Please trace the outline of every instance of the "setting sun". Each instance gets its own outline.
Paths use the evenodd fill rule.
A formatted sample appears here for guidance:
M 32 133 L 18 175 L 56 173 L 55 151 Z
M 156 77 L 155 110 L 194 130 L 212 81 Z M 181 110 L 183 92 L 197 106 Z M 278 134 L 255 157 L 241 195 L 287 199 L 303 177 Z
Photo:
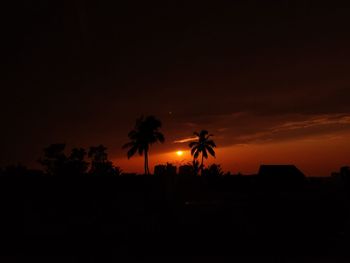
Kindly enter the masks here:
M 185 153 L 182 151 L 177 151 L 176 154 L 179 156 L 181 156 Z

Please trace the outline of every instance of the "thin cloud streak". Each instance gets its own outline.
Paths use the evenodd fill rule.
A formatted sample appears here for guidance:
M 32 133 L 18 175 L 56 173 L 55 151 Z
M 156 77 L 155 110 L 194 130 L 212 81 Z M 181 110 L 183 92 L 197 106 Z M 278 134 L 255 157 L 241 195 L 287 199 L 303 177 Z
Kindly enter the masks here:
M 318 126 L 343 124 L 345 125 L 349 125 L 350 123 L 350 116 L 348 115 L 342 115 L 337 114 L 333 115 L 325 115 L 314 117 L 310 119 L 302 121 L 287 122 L 273 129 L 274 132 L 284 131 L 287 130 L 304 129 L 313 127 Z
M 283 124 L 276 125 L 271 128 L 266 127 L 265 129 L 251 134 L 239 136 L 236 137 L 236 144 L 247 143 L 260 143 L 269 141 L 274 140 L 290 140 L 296 138 L 305 137 L 311 137 L 320 134 L 331 135 L 338 132 L 340 128 L 346 128 L 350 129 L 350 115 L 338 114 L 334 114 L 332 115 L 327 115 L 313 116 L 309 118 L 303 120 L 295 121 L 290 121 L 282 123 Z
M 340 130 L 350 129 L 350 115 L 344 113 L 312 115 L 289 115 L 267 116 L 263 117 L 247 113 L 245 114 L 240 114 L 239 119 L 237 116 L 223 115 L 217 116 L 216 120 L 209 123 L 204 127 L 206 128 L 214 133 L 216 138 L 221 145 L 233 145 L 242 144 L 261 143 L 268 142 L 272 140 L 279 141 L 288 141 L 295 138 L 307 137 L 311 137 L 315 135 L 326 134 L 333 134 Z M 186 143 L 196 140 L 196 137 L 184 137 L 181 139 L 174 140 L 173 143 L 178 144 Z
M 198 138 L 194 137 L 190 137 L 188 138 L 181 139 L 179 140 L 175 140 L 174 143 L 180 143 L 178 144 L 189 142 L 194 141 Z

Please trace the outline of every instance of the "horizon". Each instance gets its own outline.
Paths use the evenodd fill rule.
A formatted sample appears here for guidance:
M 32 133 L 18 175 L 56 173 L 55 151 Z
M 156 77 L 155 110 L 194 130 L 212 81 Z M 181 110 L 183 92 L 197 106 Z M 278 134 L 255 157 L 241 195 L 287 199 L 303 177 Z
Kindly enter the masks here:
M 342 166 L 350 166 L 347 158 L 350 147 L 350 134 L 338 131 L 332 134 L 325 134 L 319 135 L 311 134 L 307 136 L 299 136 L 296 138 L 281 139 L 269 138 L 266 134 L 255 136 L 251 141 L 244 139 L 246 143 L 239 143 L 228 146 L 219 144 L 216 150 L 216 157 L 210 157 L 205 162 L 205 166 L 213 164 L 220 164 L 224 171 L 234 174 L 256 174 L 260 166 L 264 164 L 291 164 L 297 166 L 307 177 L 322 177 L 331 176 L 332 172 L 337 172 Z M 166 139 L 164 144 L 157 143 L 150 146 L 150 163 L 151 171 L 153 171 L 155 165 L 170 163 L 178 167 L 192 161 L 193 157 L 190 153 L 189 143 L 195 139 L 193 136 L 187 136 L 170 141 Z M 126 155 L 126 151 L 120 147 L 116 149 L 107 146 L 108 159 L 112 161 L 115 166 L 119 167 L 126 173 L 132 173 L 143 174 L 143 157 L 138 154 L 129 160 Z M 5 164 L 0 162 L 0 167 L 4 166 L 20 164 L 37 169 L 43 168 L 38 161 L 43 155 L 43 147 L 41 153 L 33 160 L 26 162 L 19 161 Z M 66 147 L 65 152 L 75 147 L 82 147 L 76 144 L 70 145 L 65 143 Z M 213 135 L 214 140 L 221 142 L 223 138 L 219 132 L 219 136 Z M 288 124 L 284 124 L 280 127 L 287 127 L 287 130 L 294 130 L 300 128 L 290 128 Z M 337 120 L 334 123 L 344 125 L 344 122 Z M 315 126 L 312 122 L 309 126 Z M 336 152 L 337 158 L 333 158 Z M 345 124 L 347 124 L 347 115 Z M 301 124 L 292 124 L 297 126 Z M 276 134 L 276 131 L 270 132 Z M 89 145 L 84 147 L 88 149 Z M 181 154 L 177 154 L 180 150 Z
M 320 3 L 299 4 L 288 1 L 242 1 L 194 4 L 173 2 L 151 4 L 141 1 L 134 3 L 101 2 L 95 1 L 83 2 L 76 0 L 70 5 L 39 0 L 36 4 L 25 1 L 21 4 L 7 3 L 5 8 L 3 37 L 6 51 L 4 58 L 6 77 L 0 80 L 4 99 L 0 106 L 0 116 L 3 121 L 0 136 L 3 153 L 0 159 L 0 166 L 21 163 L 31 167 L 38 167 L 36 161 L 42 154 L 43 148 L 55 142 L 65 142 L 68 147 L 85 147 L 102 143 L 108 147 L 110 159 L 127 171 L 140 171 L 142 166 L 138 159 L 125 160 L 125 152 L 121 148 L 134 124 L 135 119 L 143 115 L 154 115 L 162 120 L 166 143 L 152 146 L 150 156 L 152 163 L 177 162 L 176 150 L 188 151 L 187 145 L 194 132 L 205 128 L 215 135 L 217 146 L 217 160 L 208 159 L 221 164 L 226 171 L 251 173 L 262 163 L 293 163 L 309 175 L 325 176 L 350 163 L 350 109 L 349 99 L 350 39 L 347 26 L 348 8 Z
M 252 146 L 242 144 L 229 147 L 216 148 L 216 157 L 209 157 L 204 164 L 207 167 L 213 164 L 219 164 L 224 171 L 233 174 L 252 175 L 257 173 L 261 165 L 294 165 L 298 168 L 308 177 L 324 177 L 331 176 L 331 173 L 338 172 L 340 168 L 349 165 L 344 157 L 344 162 L 338 159 L 334 164 L 325 169 L 321 165 L 315 168 L 307 165 L 310 160 L 303 156 L 316 152 L 319 148 L 313 149 L 308 148 L 309 152 L 300 154 L 298 146 L 293 140 L 288 144 L 281 142 L 276 145 L 272 144 L 272 151 L 276 152 L 274 155 L 267 158 L 255 159 L 254 164 L 248 159 L 248 161 L 242 161 L 249 156 L 263 156 L 266 149 L 266 143 Z M 170 163 L 178 168 L 182 165 L 185 165 L 193 161 L 193 156 L 191 156 L 187 141 L 178 146 L 174 147 L 174 151 L 152 154 L 150 154 L 150 165 L 152 174 L 155 166 Z M 127 159 L 124 149 L 124 156 L 120 157 L 113 157 L 113 151 L 107 147 L 108 159 L 112 161 L 114 166 L 121 168 L 124 173 L 130 173 L 143 174 L 143 156 L 137 155 L 131 159 Z M 22 162 L 16 162 L 8 165 L 15 165 L 19 164 L 27 166 L 30 169 L 36 169 L 43 170 L 43 166 L 37 162 L 33 162 L 31 166 Z M 293 153 L 299 157 L 299 161 L 290 163 L 290 159 L 280 155 L 281 152 L 288 153 Z M 331 141 L 332 147 L 339 149 L 339 145 L 343 146 L 342 140 L 338 141 L 334 137 Z M 226 156 L 230 153 L 236 153 L 237 163 L 231 163 L 231 159 Z M 319 163 L 330 157 L 326 155 L 320 156 L 313 161 Z M 66 145 L 65 153 L 68 153 L 73 147 Z M 316 142 L 314 140 L 306 139 L 308 143 Z M 38 158 L 43 156 L 43 152 Z M 177 153 L 181 150 L 181 154 Z M 323 137 L 318 139 L 324 139 Z M 160 146 L 160 144 L 154 146 Z

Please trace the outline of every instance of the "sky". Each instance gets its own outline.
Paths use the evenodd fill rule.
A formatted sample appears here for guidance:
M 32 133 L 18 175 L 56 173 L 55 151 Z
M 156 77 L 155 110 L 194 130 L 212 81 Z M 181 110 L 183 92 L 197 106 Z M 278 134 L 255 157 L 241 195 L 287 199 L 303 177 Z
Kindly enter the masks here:
M 350 165 L 350 60 L 349 7 L 333 2 L 325 5 L 317 1 L 181 1 L 40 1 L 10 1 L 2 7 L 1 22 L 3 52 L 2 56 L 4 77 L 0 79 L 1 92 L 0 117 L 1 121 L 0 138 L 1 151 L 0 166 L 19 162 L 36 168 L 43 148 L 52 143 L 63 142 L 70 147 L 85 147 L 101 144 L 108 146 L 110 158 L 126 172 L 142 172 L 142 159 L 138 157 L 128 161 L 121 146 L 128 141 L 127 134 L 133 127 L 137 117 L 150 114 L 157 116 L 163 123 L 162 130 L 166 138 L 165 144 L 151 146 L 150 164 L 170 162 L 179 164 L 191 161 L 186 140 L 192 137 L 194 131 L 206 129 L 213 133 L 218 146 L 216 159 L 209 159 L 208 163 L 220 163 L 226 171 L 252 173 L 256 172 L 260 164 L 295 164 L 309 176 L 325 176 L 345 165 Z M 186 152 L 180 157 L 174 153 L 179 150 Z

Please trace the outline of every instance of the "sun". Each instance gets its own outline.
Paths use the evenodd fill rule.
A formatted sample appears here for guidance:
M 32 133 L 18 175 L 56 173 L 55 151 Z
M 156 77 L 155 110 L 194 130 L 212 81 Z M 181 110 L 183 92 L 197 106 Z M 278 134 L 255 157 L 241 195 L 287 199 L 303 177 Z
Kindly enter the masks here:
M 178 151 L 176 151 L 176 155 L 181 156 L 185 153 L 184 152 L 180 150 Z

